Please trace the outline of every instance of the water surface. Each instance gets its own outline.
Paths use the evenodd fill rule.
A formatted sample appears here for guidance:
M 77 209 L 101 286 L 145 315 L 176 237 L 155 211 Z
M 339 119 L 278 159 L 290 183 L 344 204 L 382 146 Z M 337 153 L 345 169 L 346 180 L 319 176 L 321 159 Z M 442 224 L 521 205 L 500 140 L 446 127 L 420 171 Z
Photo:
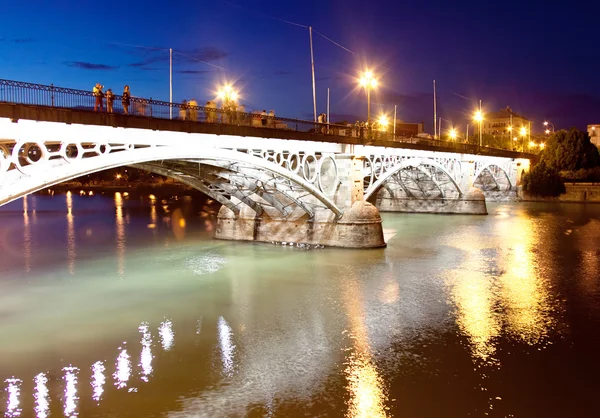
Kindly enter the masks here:
M 122 195 L 33 195 L 0 208 L 0 385 L 0 410 L 8 417 L 188 417 L 290 417 L 303 416 L 362 417 L 463 417 L 472 416 L 549 417 L 598 417 L 595 400 L 598 389 L 600 337 L 600 205 L 489 204 L 489 216 L 382 214 L 388 248 L 375 250 L 311 249 L 288 246 L 220 241 L 212 239 L 216 206 L 196 197 L 164 200 Z

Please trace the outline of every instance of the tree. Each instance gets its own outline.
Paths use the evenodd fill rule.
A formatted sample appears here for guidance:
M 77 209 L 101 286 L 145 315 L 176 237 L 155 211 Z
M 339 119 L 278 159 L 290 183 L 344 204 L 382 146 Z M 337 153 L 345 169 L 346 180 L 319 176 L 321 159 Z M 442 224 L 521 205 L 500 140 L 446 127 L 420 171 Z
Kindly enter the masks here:
M 565 192 L 565 188 L 558 170 L 555 168 L 548 165 L 542 157 L 540 162 L 531 169 L 523 178 L 523 189 L 528 193 L 534 196 L 551 197 L 557 196 Z
M 575 171 L 583 169 L 589 169 L 600 166 L 600 155 L 598 149 L 591 141 L 588 133 L 574 128 L 569 131 L 563 130 L 556 132 L 550 136 L 546 142 L 546 147 L 542 154 L 542 158 L 548 166 L 554 168 L 559 171 Z

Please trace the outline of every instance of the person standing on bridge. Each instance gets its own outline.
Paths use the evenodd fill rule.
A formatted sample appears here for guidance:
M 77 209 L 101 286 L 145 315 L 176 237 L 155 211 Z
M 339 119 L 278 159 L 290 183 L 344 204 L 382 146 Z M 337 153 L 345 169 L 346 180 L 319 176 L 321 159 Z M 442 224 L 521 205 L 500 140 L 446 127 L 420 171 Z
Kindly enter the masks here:
M 268 122 L 269 127 L 275 128 L 275 114 L 274 110 L 270 110 L 269 115 L 268 113 L 269 120 L 269 124 Z
M 94 111 L 97 112 L 99 106 L 101 112 L 102 110 L 103 112 L 103 94 L 102 90 L 103 86 L 101 84 L 97 83 L 93 89 L 93 94 L 95 98 L 95 102 Z
M 128 111 L 130 103 L 131 96 L 129 88 L 129 86 L 125 84 L 124 89 L 122 96 L 122 103 L 123 109 L 125 114 L 128 114 Z
M 267 125 L 267 115 L 266 110 L 263 109 L 262 113 L 261 111 L 261 125 L 264 127 L 268 126 Z
M 106 93 L 106 98 L 107 112 L 109 113 L 113 113 L 114 94 L 113 93 L 111 89 L 109 88 Z

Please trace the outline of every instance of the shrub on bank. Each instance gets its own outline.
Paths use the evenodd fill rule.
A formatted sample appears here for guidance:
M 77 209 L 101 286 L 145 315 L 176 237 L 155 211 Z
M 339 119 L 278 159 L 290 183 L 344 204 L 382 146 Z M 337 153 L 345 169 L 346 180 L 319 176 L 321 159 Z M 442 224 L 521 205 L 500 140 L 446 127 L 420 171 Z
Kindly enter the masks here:
M 600 167 L 597 167 L 589 169 L 571 170 L 560 171 L 560 175 L 564 181 L 569 182 L 600 182 Z
M 552 197 L 556 197 L 565 192 L 565 187 L 558 170 L 547 165 L 543 158 L 539 163 L 532 168 L 523 178 L 523 189 L 529 194 L 533 196 Z

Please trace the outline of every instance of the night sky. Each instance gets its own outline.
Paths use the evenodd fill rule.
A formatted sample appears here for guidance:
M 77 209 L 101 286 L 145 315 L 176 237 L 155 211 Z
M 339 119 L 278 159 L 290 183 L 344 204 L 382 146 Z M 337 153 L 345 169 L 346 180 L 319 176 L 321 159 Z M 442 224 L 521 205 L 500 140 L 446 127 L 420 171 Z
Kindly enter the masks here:
M 314 45 L 318 112 L 326 112 L 327 87 L 331 88 L 331 121 L 366 119 L 366 96 L 355 86 L 359 69 L 370 67 L 380 76 L 380 87 L 372 97 L 373 113 L 384 111 L 393 116 L 394 105 L 398 105 L 398 119 L 410 122 L 426 121 L 426 130 L 432 131 L 432 79 L 438 82 L 438 115 L 453 122 L 462 132 L 480 98 L 486 111 L 495 111 L 507 106 L 533 120 L 533 131 L 542 131 L 542 120 L 549 119 L 557 128 L 584 127 L 589 123 L 600 123 L 600 63 L 598 46 L 600 38 L 600 5 L 596 2 L 558 2 L 438 1 L 360 1 L 354 0 L 258 2 L 223 0 L 182 2 L 124 0 L 96 2 L 65 0 L 8 1 L 3 4 L 0 31 L 0 78 L 91 90 L 97 81 L 119 94 L 124 84 L 129 84 L 133 95 L 169 100 L 169 72 L 168 47 L 174 50 L 174 102 L 194 98 L 201 104 L 214 97 L 218 82 L 235 81 L 247 110 L 274 109 L 278 116 L 312 119 L 312 94 L 308 29 L 298 25 L 311 25 L 317 31 L 353 52 L 349 52 L 314 32 Z

